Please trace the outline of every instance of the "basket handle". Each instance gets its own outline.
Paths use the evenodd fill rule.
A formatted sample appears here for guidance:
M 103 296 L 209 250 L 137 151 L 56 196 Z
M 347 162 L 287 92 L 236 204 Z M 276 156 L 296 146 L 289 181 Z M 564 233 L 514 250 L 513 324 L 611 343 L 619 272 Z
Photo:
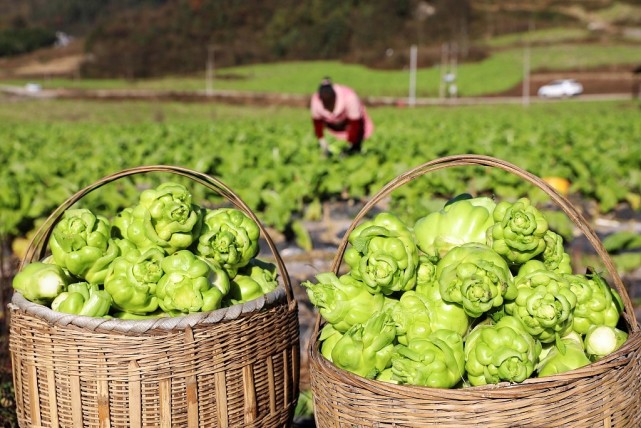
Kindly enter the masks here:
M 612 260 L 598 237 L 586 220 L 566 198 L 540 178 L 508 162 L 490 156 L 469 154 L 463 154 L 439 158 L 420 165 L 400 175 L 388 183 L 365 204 L 355 217 L 340 243 L 331 267 L 332 271 L 338 274 L 347 245 L 349 236 L 356 226 L 372 208 L 396 188 L 426 173 L 457 166 L 484 166 L 495 167 L 511 173 L 529 182 L 542 190 L 556 203 L 562 208 L 565 213 L 583 233 L 602 260 L 612 279 L 614 287 L 621 296 L 624 306 L 623 317 L 628 323 L 632 331 L 636 331 L 640 328 L 637 322 L 632 302 Z
M 290 306 L 294 300 L 294 296 L 289 276 L 285 265 L 273 241 L 260 221 L 246 203 L 227 186 L 219 180 L 206 174 L 182 167 L 166 165 L 150 165 L 131 168 L 109 175 L 82 189 L 70 197 L 54 210 L 39 228 L 31 241 L 23 259 L 21 261 L 19 267 L 20 271 L 28 262 L 41 259 L 45 256 L 46 246 L 54 226 L 62 216 L 66 210 L 72 206 L 87 194 L 107 184 L 124 177 L 151 172 L 164 172 L 186 177 L 197 183 L 202 185 L 224 197 L 240 210 L 256 222 L 274 257 L 282 278 L 288 302 Z

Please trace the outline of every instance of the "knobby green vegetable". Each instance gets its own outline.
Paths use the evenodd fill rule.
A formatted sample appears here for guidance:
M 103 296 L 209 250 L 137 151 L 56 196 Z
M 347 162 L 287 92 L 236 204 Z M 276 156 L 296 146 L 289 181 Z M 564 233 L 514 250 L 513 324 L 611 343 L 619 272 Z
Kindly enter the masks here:
M 584 340 L 585 352 L 591 361 L 597 361 L 614 352 L 620 348 L 626 341 L 628 337 L 628 333 L 617 328 L 605 325 L 601 325 L 597 326 L 592 326 L 587 332 Z
M 531 259 L 526 262 L 519 267 L 517 275 L 518 277 L 522 277 L 532 272 L 541 270 L 545 271 L 548 270 L 545 264 L 540 260 L 535 259 Z
M 563 352 L 560 349 L 556 344 L 552 344 L 548 345 L 549 348 L 544 356 L 542 355 L 536 370 L 538 378 L 562 373 L 582 367 L 587 365 L 591 362 L 585 354 L 583 341 L 577 333 L 573 332 L 561 339 Z
M 100 317 L 107 315 L 110 309 L 112 301 L 111 295 L 104 290 L 100 289 L 98 285 L 84 282 L 69 284 L 67 290 L 59 294 L 51 303 L 51 308 L 55 311 L 83 316 Z
M 68 273 L 58 265 L 54 264 L 36 261 L 28 264 L 14 276 L 12 283 L 13 288 L 24 296 L 29 301 L 45 305 L 49 304 L 61 293 L 65 291 L 72 280 Z
M 372 379 L 389 366 L 394 347 L 394 340 L 396 336 L 395 324 L 388 312 L 380 311 L 370 318 L 363 324 L 356 324 L 346 331 L 341 338 L 337 341 L 332 350 L 332 362 L 338 367 L 367 378 Z
M 505 260 L 487 245 L 476 243 L 468 243 L 453 248 L 439 261 L 436 267 L 436 275 L 441 295 L 444 301 L 461 304 L 468 316 L 477 318 L 494 308 L 500 307 L 504 301 L 513 299 L 516 295 L 516 290 L 509 267 Z
M 616 327 L 623 309 L 622 303 L 618 294 L 615 290 L 610 288 L 602 277 L 595 273 L 583 275 L 565 275 L 570 285 L 570 290 L 577 296 L 577 303 L 573 313 L 573 330 L 580 334 L 585 335 L 592 326 L 599 325 L 606 325 L 612 327 Z
M 128 253 L 133 250 L 139 250 L 134 243 L 127 239 L 118 237 L 114 237 L 113 239 L 116 245 L 119 249 L 119 257 L 124 256 Z M 114 227 L 112 222 L 112 236 L 114 236 Z
M 423 339 L 428 337 L 432 332 L 430 313 L 426 305 L 425 299 L 413 291 L 408 291 L 403 294 L 395 305 L 389 309 L 396 326 L 397 341 L 401 344 L 406 345 L 411 341 L 415 339 Z
M 259 284 L 264 294 L 273 291 L 278 285 L 278 275 L 277 266 L 273 263 L 254 258 L 238 272 L 241 274 L 248 275 Z
M 316 275 L 316 282 L 306 281 L 300 284 L 307 289 L 307 293 L 311 303 L 318 308 L 321 315 L 325 320 L 333 325 L 339 332 L 344 333 L 354 325 L 364 323 L 372 316 L 383 308 L 385 297 L 381 294 L 370 294 L 364 283 L 349 275 L 343 275 L 339 278 L 332 272 L 326 272 Z
M 398 379 L 401 383 L 425 386 L 437 388 L 452 388 L 463 379 L 465 362 L 463 339 L 458 333 L 445 329 L 435 331 L 424 339 L 417 339 L 410 341 L 408 345 L 397 345 L 391 361 L 393 375 L 393 379 Z
M 111 224 L 106 217 L 95 214 L 88 209 L 79 208 L 65 211 L 61 219 L 53 228 L 49 243 L 53 258 L 56 264 L 66 269 L 72 274 L 89 282 L 99 284 L 103 283 L 109 265 L 119 254 L 119 248 L 111 238 Z
M 202 217 L 200 208 L 192 202 L 192 195 L 185 186 L 175 183 L 165 182 L 153 189 L 144 190 L 140 195 L 139 203 L 130 210 L 124 210 L 116 222 L 117 228 L 121 236 L 130 240 L 140 249 L 144 249 L 152 246 L 160 246 L 169 254 L 189 247 L 200 233 Z
M 546 245 L 544 237 L 548 229 L 548 224 L 542 213 L 530 203 L 529 199 L 522 198 L 513 203 L 504 200 L 498 203 L 493 213 L 495 224 L 488 230 L 487 243 L 499 254 L 512 264 L 522 264 L 542 253 Z
M 145 250 L 132 249 L 124 255 L 117 258 L 113 261 L 109 269 L 104 282 L 104 289 L 112 295 L 114 308 L 136 314 L 145 314 L 157 311 L 159 304 L 156 295 L 156 286 L 164 274 L 161 263 L 165 256 L 164 250 L 159 247 L 150 247 Z
M 447 329 L 454 330 L 462 336 L 467 335 L 471 320 L 461 305 L 444 301 L 441 296 L 439 285 L 436 279 L 436 265 L 430 261 L 428 257 L 421 255 L 419 258 L 419 265 L 417 273 L 417 284 L 415 290 L 417 294 L 424 298 L 423 300 L 429 315 L 431 330 Z
M 324 325 L 320 332 L 319 339 L 321 343 L 321 353 L 324 357 L 330 361 L 332 361 L 331 354 L 336 343 L 342 338 L 343 334 L 335 329 L 333 325 L 328 323 Z
M 160 308 L 174 317 L 188 313 L 216 310 L 222 306 L 223 293 L 216 287 L 212 285 L 216 281 L 212 276 L 225 273 L 221 270 L 217 272 L 212 271 L 209 264 L 203 260 L 198 258 L 188 250 L 180 250 L 162 259 L 161 266 L 164 274 L 157 284 L 156 291 Z
M 489 227 L 495 223 L 492 215 L 496 205 L 494 201 L 486 196 L 466 199 L 459 199 L 446 205 L 439 211 L 431 213 L 417 220 L 414 226 L 418 248 L 428 256 L 442 258 L 451 248 L 467 243 L 486 243 L 486 233 Z
M 207 259 L 215 261 L 228 272 L 230 277 L 234 277 L 238 269 L 248 264 L 250 260 L 258 254 L 258 241 L 260 234 L 260 230 L 257 224 L 245 213 L 235 208 L 221 208 L 214 210 L 207 210 L 204 219 L 203 230 L 197 242 L 196 253 Z
M 376 376 L 376 380 L 389 383 L 395 384 L 399 384 L 400 382 L 394 377 L 393 370 L 390 366 L 389 368 L 387 368 L 381 372 Z
M 541 350 L 541 344 L 530 335 L 519 320 L 511 316 L 504 316 L 495 324 L 484 323 L 477 326 L 467 336 L 465 344 L 465 365 L 468 380 L 472 386 L 498 383 L 503 381 L 512 382 L 521 382 L 531 376 L 538 361 L 538 357 Z
M 344 259 L 351 269 L 351 273 L 355 278 L 360 279 L 369 287 L 371 293 L 381 293 L 388 295 L 397 291 L 404 291 L 413 289 L 416 283 L 416 271 L 418 263 L 418 249 L 414 241 L 414 236 L 411 230 L 399 219 L 391 213 L 384 212 L 378 214 L 374 219 L 365 222 L 355 228 L 347 239 L 352 246 L 346 250 Z
M 570 284 L 564 276 L 547 270 L 536 270 L 523 275 L 518 274 L 515 280 L 517 295 L 515 300 L 505 303 L 506 314 L 512 315 L 519 319 L 530 334 L 543 343 L 550 343 L 565 335 L 571 330 L 573 322 L 573 313 L 577 300 L 576 296 L 570 289 Z
M 255 259 L 252 259 L 249 264 L 241 268 L 233 279 L 231 279 L 229 297 L 234 304 L 246 302 L 257 298 L 274 290 L 278 285 L 276 267 L 273 263 L 266 262 Z
M 119 319 L 128 320 L 141 320 L 148 319 L 163 318 L 171 316 L 159 309 L 156 311 L 151 313 L 143 314 L 137 314 L 129 312 L 123 311 L 115 312 L 111 317 Z
M 565 251 L 562 236 L 556 233 L 551 230 L 547 230 L 543 237 L 545 244 L 545 248 L 539 257 L 541 257 L 546 269 L 552 271 L 565 274 L 571 274 L 572 272 L 571 262 L 569 254 Z

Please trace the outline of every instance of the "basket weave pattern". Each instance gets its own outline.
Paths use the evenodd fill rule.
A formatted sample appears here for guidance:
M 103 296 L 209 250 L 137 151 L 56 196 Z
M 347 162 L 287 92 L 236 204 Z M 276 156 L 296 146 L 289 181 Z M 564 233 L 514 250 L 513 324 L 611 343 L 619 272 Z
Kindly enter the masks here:
M 339 273 L 350 233 L 374 206 L 396 188 L 428 172 L 456 166 L 482 166 L 499 168 L 512 173 L 541 188 L 557 203 L 585 235 L 599 255 L 624 303 L 623 317 L 629 333 L 628 341 L 616 352 L 593 364 L 568 372 L 552 376 L 528 379 L 519 385 L 506 383 L 457 389 L 445 389 L 393 384 L 364 378 L 338 368 L 320 354 L 318 337 L 323 321 L 318 317 L 308 352 L 316 421 L 318 428 L 359 427 L 456 427 L 470 426 L 548 428 L 555 427 L 582 428 L 641 427 L 641 331 L 634 314 L 634 309 L 626 290 L 608 254 L 587 222 L 565 199 L 540 179 L 506 162 L 486 156 L 470 155 L 459 155 L 439 159 L 422 165 L 394 179 L 371 199 L 356 216 L 340 245 L 332 266 L 334 272 Z
M 221 194 L 257 221 L 280 270 L 281 285 L 274 291 L 253 301 L 207 313 L 192 314 L 184 317 L 143 320 L 122 320 L 86 317 L 59 313 L 15 295 L 10 306 L 10 343 L 18 418 L 21 427 L 244 427 L 248 426 L 275 427 L 287 426 L 291 421 L 298 396 L 299 352 L 298 310 L 284 265 L 270 238 L 251 211 L 223 184 L 205 175 L 177 167 L 157 166 L 126 170 L 84 189 L 56 210 L 37 235 L 25 260 L 42 257 L 43 244 L 60 214 L 89 191 L 118 178 L 133 174 L 152 172 L 169 172 L 186 176 Z

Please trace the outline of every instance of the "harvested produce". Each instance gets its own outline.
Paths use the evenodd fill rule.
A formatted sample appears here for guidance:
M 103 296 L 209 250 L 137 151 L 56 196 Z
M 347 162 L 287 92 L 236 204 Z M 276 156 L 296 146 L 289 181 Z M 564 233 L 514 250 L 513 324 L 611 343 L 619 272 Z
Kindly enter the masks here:
M 71 284 L 67 287 L 67 291 L 60 293 L 51 303 L 51 308 L 55 311 L 85 316 L 100 317 L 106 315 L 110 308 L 112 301 L 111 295 L 107 292 L 99 288 L 97 284 L 90 284 L 85 282 Z
M 391 359 L 392 371 L 392 379 L 397 379 L 402 383 L 406 383 L 425 386 L 447 388 L 455 386 L 460 380 L 464 372 L 465 363 L 463 341 L 461 336 L 456 332 L 445 329 L 440 329 L 435 331 L 426 338 L 410 341 L 408 345 L 397 345 Z
M 538 376 L 542 377 L 551 375 L 561 373 L 588 365 L 591 362 L 586 354 L 586 350 L 581 336 L 575 333 L 571 333 L 567 336 L 561 338 L 564 352 L 561 352 L 559 346 L 550 346 L 545 348 L 544 352 L 539 356 L 540 360 L 537 367 Z
M 30 301 L 42 304 L 49 304 L 61 293 L 65 291 L 71 281 L 70 275 L 61 267 L 55 264 L 38 261 L 28 264 L 19 272 L 15 276 L 12 283 L 14 290 L 21 293 L 24 297 Z
M 182 184 L 167 182 L 141 192 L 137 201 L 119 211 L 110 219 L 85 208 L 71 209 L 64 212 L 59 222 L 54 225 L 48 242 L 52 255 L 44 260 L 27 264 L 13 279 L 13 288 L 28 300 L 49 306 L 56 311 L 85 316 L 139 319 L 185 315 L 190 313 L 209 311 L 255 299 L 276 289 L 279 283 L 276 265 L 268 261 L 258 259 L 260 228 L 247 214 L 236 208 L 205 208 L 194 203 L 188 189 Z
M 442 207 L 408 225 L 393 214 L 383 211 L 352 229 L 344 255 L 347 270 L 339 277 L 331 271 L 318 274 L 315 281 L 302 282 L 324 322 L 319 337 L 321 355 L 338 367 L 363 377 L 398 384 L 409 384 L 440 388 L 457 388 L 502 383 L 520 383 L 529 378 L 553 375 L 583 367 L 619 349 L 628 338 L 622 318 L 623 308 L 621 297 L 593 267 L 582 274 L 573 271 L 562 235 L 551 229 L 545 216 L 527 197 L 510 202 L 462 194 L 450 200 Z
M 471 385 L 477 385 L 494 384 L 502 381 L 521 382 L 531 376 L 541 351 L 541 344 L 527 332 L 522 323 L 514 317 L 505 316 L 495 323 L 478 324 L 467 336 L 465 343 L 465 351 L 467 378 Z

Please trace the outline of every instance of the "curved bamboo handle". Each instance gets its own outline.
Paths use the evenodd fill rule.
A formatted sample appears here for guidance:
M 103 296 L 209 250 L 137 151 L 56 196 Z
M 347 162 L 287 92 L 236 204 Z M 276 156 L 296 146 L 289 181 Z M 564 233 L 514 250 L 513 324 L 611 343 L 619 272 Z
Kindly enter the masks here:
M 206 174 L 182 167 L 165 165 L 151 165 L 131 168 L 109 175 L 82 189 L 67 199 L 55 210 L 51 214 L 39 228 L 31 241 L 24 257 L 19 266 L 20 271 L 26 263 L 41 259 L 45 256 L 46 246 L 54 226 L 60 219 L 65 211 L 89 193 L 109 183 L 125 177 L 152 172 L 164 172 L 186 177 L 199 184 L 200 184 L 226 198 L 237 208 L 249 216 L 259 226 L 262 235 L 273 254 L 284 284 L 288 302 L 290 306 L 294 300 L 293 292 L 289 276 L 285 265 L 273 241 L 260 221 L 249 207 L 227 186 L 219 180 Z
M 339 246 L 331 267 L 332 271 L 338 274 L 347 245 L 349 236 L 356 226 L 374 206 L 398 187 L 424 174 L 442 169 L 459 166 L 484 166 L 495 167 L 511 173 L 525 180 L 544 191 L 565 213 L 583 233 L 602 260 L 612 279 L 614 287 L 620 295 L 624 304 L 624 311 L 623 316 L 628 323 L 632 331 L 638 331 L 639 327 L 632 302 L 611 258 L 598 237 L 581 213 L 562 195 L 540 178 L 508 162 L 488 156 L 482 155 L 464 154 L 440 158 L 420 165 L 400 175 L 388 183 L 366 203 L 357 214 L 344 236 Z

